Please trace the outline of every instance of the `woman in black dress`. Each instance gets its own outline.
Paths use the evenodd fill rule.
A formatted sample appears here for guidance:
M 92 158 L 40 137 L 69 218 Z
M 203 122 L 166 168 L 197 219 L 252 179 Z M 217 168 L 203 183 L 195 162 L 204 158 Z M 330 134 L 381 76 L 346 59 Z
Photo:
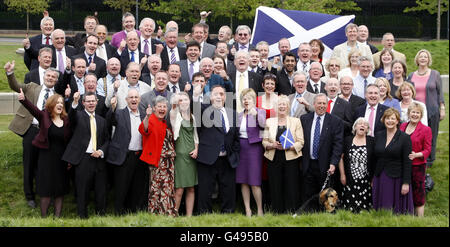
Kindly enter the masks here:
M 69 188 L 68 183 L 67 168 L 67 164 L 61 160 L 61 159 L 71 135 L 68 119 L 64 107 L 64 99 L 61 95 L 55 94 L 47 99 L 43 111 L 40 110 L 28 100 L 25 97 L 22 90 L 18 97 L 19 100 L 39 122 L 40 129 L 38 134 L 34 139 L 32 144 L 39 148 L 39 153 L 36 182 L 36 187 L 37 193 L 40 197 L 40 202 L 41 216 L 46 218 L 49 205 L 52 197 L 54 198 L 55 216 L 60 217 L 62 209 L 63 199 L 64 195 L 68 193 Z
M 342 199 L 344 208 L 356 213 L 358 213 L 363 209 L 368 210 L 372 207 L 371 184 L 372 164 L 374 144 L 374 138 L 367 135 L 369 131 L 369 124 L 363 117 L 356 119 L 352 130 L 353 136 L 349 136 L 345 138 L 343 153 L 339 164 L 340 174 L 340 180 L 343 186 Z

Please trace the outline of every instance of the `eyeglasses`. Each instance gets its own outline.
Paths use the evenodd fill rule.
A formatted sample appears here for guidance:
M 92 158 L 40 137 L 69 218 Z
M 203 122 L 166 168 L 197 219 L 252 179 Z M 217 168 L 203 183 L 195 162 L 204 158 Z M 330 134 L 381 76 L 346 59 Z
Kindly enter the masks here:
M 331 64 L 328 66 L 333 67 L 341 67 L 339 65 L 335 64 Z
M 239 33 L 238 36 L 248 36 L 248 34 L 246 33 Z

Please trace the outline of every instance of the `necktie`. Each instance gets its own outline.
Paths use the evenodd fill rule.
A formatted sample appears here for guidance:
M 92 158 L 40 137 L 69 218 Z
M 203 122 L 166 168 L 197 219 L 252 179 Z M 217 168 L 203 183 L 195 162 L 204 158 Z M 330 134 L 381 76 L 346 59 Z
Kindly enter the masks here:
M 130 62 L 135 62 L 134 53 L 134 51 L 131 51 L 131 57 Z
M 176 62 L 176 59 L 175 54 L 173 49 L 170 50 L 171 54 L 170 63 L 172 64 Z
M 314 133 L 313 144 L 313 159 L 318 159 L 318 154 L 320 139 L 320 116 L 318 116 L 316 120 L 316 124 Z
M 96 52 L 97 56 L 101 58 L 106 61 L 108 60 L 107 57 L 107 55 L 105 49 L 103 45 L 99 45 L 97 49 L 98 52 Z
M 315 90 L 314 88 L 314 93 L 317 94 L 319 93 L 318 86 L 318 85 L 316 82 L 314 85 Z
M 221 113 L 222 127 L 224 134 L 228 133 L 226 131 L 226 128 L 224 116 L 222 110 Z M 224 152 L 225 151 L 224 142 L 221 147 L 221 152 Z M 224 141 L 225 143 L 225 139 L 224 137 Z
M 50 89 L 47 88 L 45 89 L 46 93 L 44 96 L 42 107 L 41 109 L 43 110 L 45 109 L 45 105 L 47 100 L 49 96 Z
M 44 37 L 46 38 L 46 40 L 45 44 L 48 45 L 49 45 L 49 36 Z
M 326 109 L 327 113 L 329 113 L 331 112 L 331 103 L 334 102 L 330 99 L 328 102 L 327 111 Z
M 92 60 L 92 56 L 89 56 L 88 61 L 88 66 L 91 64 Z
M 307 64 L 303 64 L 303 71 L 306 72 L 307 72 L 306 69 Z
M 144 48 L 144 52 L 146 55 L 150 55 L 149 52 L 148 40 L 144 40 L 145 43 Z
M 241 112 L 243 110 L 241 104 L 240 105 L 241 100 L 240 97 L 241 93 L 245 88 L 245 77 L 244 73 L 241 73 L 240 75 L 238 91 L 237 94 L 239 101 L 236 102 L 237 110 L 239 112 Z
M 194 73 L 194 64 L 192 61 L 190 64 L 188 74 L 189 72 L 189 79 L 192 80 L 192 76 Z
M 172 85 L 172 92 L 175 93 L 176 93 L 177 86 L 176 88 L 175 84 L 173 87 Z
M 364 93 L 365 95 L 365 91 L 367 86 L 368 81 L 367 83 L 367 79 L 364 79 Z
M 370 106 L 372 107 L 369 108 L 371 111 L 369 115 L 369 125 L 371 132 L 371 136 L 374 136 L 374 121 L 373 121 L 375 116 L 373 115 L 375 115 L 374 111 L 374 107 Z
M 296 94 L 296 95 L 293 102 L 291 110 L 291 116 L 294 116 L 297 109 L 299 103 L 297 99 L 298 98 L 303 96 L 300 94 Z
M 92 148 L 95 152 L 97 149 L 96 131 L 95 118 L 93 114 L 90 114 L 90 126 L 91 134 Z
M 63 59 L 62 52 L 60 49 L 58 52 L 58 70 L 62 73 L 64 73 L 64 63 Z
M 242 45 L 240 46 L 240 50 L 243 50 L 247 48 L 246 46 Z

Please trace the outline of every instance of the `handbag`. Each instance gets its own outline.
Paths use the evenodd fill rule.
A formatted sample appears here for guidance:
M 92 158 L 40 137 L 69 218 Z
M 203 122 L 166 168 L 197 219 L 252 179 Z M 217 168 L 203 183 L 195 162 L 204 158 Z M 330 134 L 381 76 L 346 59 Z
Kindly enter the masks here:
M 433 190 L 434 186 L 435 183 L 434 183 L 433 179 L 432 179 L 430 174 L 427 173 L 425 177 L 425 189 L 426 193 L 428 193 Z

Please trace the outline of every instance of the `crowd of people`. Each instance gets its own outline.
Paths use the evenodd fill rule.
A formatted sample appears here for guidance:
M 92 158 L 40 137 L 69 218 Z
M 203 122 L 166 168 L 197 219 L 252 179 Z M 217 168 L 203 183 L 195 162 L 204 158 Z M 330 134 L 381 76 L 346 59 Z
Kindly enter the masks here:
M 396 213 L 423 216 L 426 196 L 424 184 L 426 171 L 434 163 L 439 123 L 446 116 L 440 73 L 430 68 L 432 57 L 428 50 L 419 50 L 414 60 L 418 70 L 407 74 L 405 55 L 394 50 L 395 41 L 392 33 L 383 34 L 381 51 L 367 42 L 369 31 L 366 26 L 350 23 L 345 28 L 346 42 L 335 47 L 330 58 L 323 57 L 324 45 L 319 38 L 299 44 L 297 55 L 293 53 L 288 37 L 281 38 L 277 44 L 281 54 L 269 59 L 269 44 L 264 40 L 252 46 L 250 27 L 243 25 L 237 26 L 234 36 L 228 26 L 221 26 L 217 38 L 210 39 L 206 13 L 201 15 L 201 21 L 193 26 L 184 43 L 178 40 L 178 24 L 172 20 L 155 33 L 155 21 L 147 17 L 142 19 L 137 30 L 134 15 L 125 12 L 122 19 L 123 31 L 113 34 L 111 42 L 107 40 L 107 26 L 101 25 L 95 15 L 84 18 L 85 32 L 67 38 L 63 29 L 55 29 L 55 20 L 47 14 L 41 21 L 42 34 L 23 40 L 25 64 L 29 70 L 23 83 L 17 81 L 14 73 L 15 61 L 9 62 L 4 66 L 10 88 L 18 93 L 21 104 L 9 128 L 23 139 L 23 183 L 26 200 L 30 207 L 36 207 L 36 194 L 40 199 L 41 216 L 46 217 L 50 206 L 55 206 L 55 216 L 60 218 L 65 194 L 74 193 L 79 217 L 87 219 L 90 193 L 95 192 L 95 212 L 101 216 L 107 211 L 107 192 L 113 191 L 115 214 L 121 214 L 145 210 L 151 213 L 173 216 L 212 213 L 214 202 L 219 201 L 221 213 L 232 213 L 242 201 L 246 216 L 263 216 L 265 212 L 286 213 L 295 211 L 304 202 L 321 191 L 327 179 L 338 193 L 344 209 L 352 211 L 388 209 Z M 256 204 L 256 212 L 251 210 L 252 195 Z

